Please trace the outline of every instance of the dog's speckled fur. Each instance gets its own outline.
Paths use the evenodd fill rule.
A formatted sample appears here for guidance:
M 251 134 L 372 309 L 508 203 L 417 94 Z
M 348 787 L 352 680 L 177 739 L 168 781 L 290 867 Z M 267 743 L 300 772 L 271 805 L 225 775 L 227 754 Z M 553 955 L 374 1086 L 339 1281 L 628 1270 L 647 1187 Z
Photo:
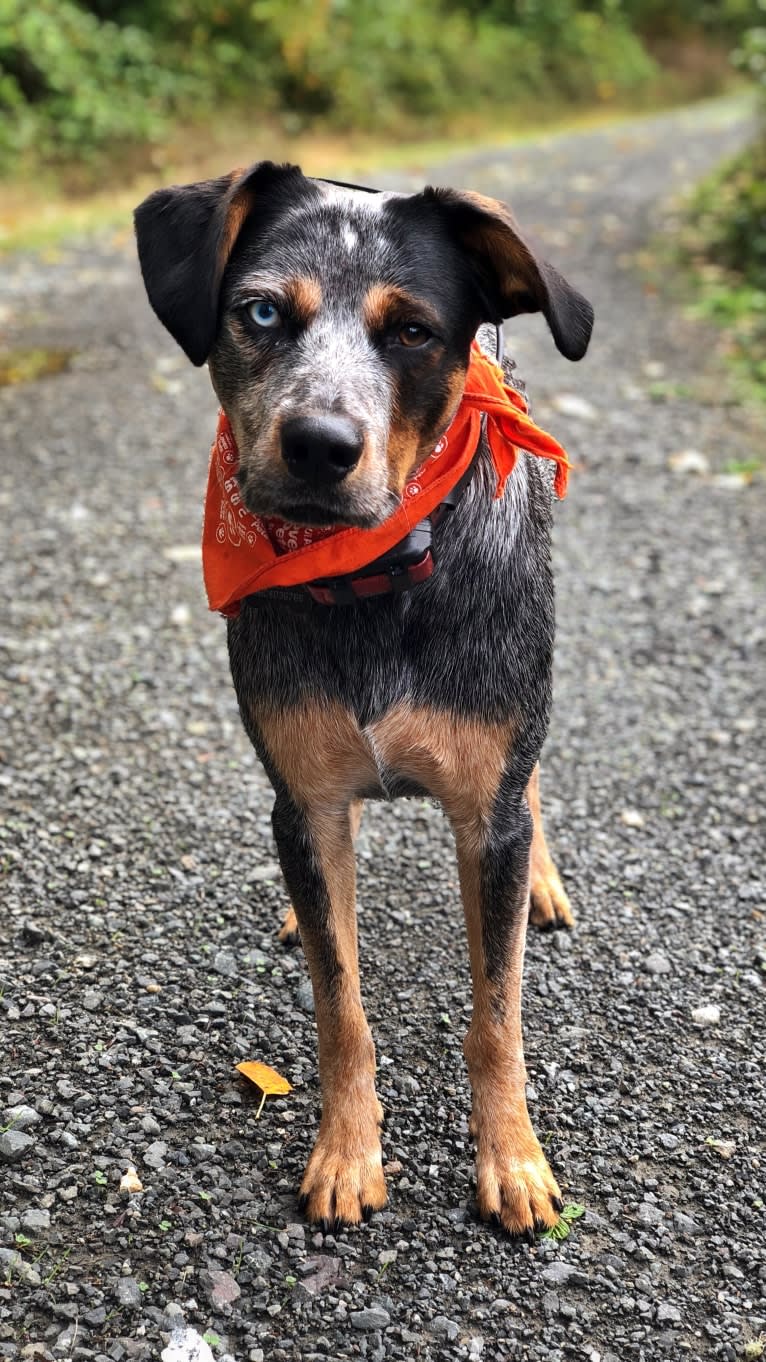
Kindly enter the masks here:
M 385 1202 L 373 1044 L 361 1003 L 356 945 L 353 838 L 362 800 L 426 791 L 441 801 L 455 831 L 474 985 L 474 1012 L 465 1047 L 472 1088 L 479 1210 L 516 1234 L 556 1222 L 560 1193 L 528 1120 L 520 1020 L 521 969 L 528 910 L 539 923 L 571 922 L 567 900 L 544 842 L 536 768 L 548 721 L 553 633 L 549 484 L 537 460 L 521 457 L 502 500 L 494 500 L 494 473 L 484 444 L 468 491 L 434 533 L 435 575 L 415 589 L 349 607 L 328 607 L 265 593 L 250 598 L 228 628 L 231 667 L 244 725 L 275 787 L 274 833 L 294 912 L 311 973 L 316 1005 L 324 1115 L 302 1186 L 302 1201 L 312 1221 L 357 1221 Z M 241 175 L 153 194 L 137 211 L 138 243 L 147 291 L 158 315 L 196 364 L 209 357 L 211 377 L 239 442 L 241 488 L 249 509 L 311 524 L 376 524 L 390 514 L 407 479 L 446 429 L 459 402 L 472 338 L 480 324 L 524 311 L 543 311 L 559 350 L 573 359 L 585 353 L 593 319 L 589 305 L 531 250 L 503 204 L 448 190 L 378 195 L 305 179 L 296 169 L 263 164 Z M 284 423 L 306 415 L 337 415 L 358 434 L 360 454 L 345 476 L 309 485 L 287 464 Z M 259 329 L 247 309 L 259 298 L 279 308 L 275 328 Z

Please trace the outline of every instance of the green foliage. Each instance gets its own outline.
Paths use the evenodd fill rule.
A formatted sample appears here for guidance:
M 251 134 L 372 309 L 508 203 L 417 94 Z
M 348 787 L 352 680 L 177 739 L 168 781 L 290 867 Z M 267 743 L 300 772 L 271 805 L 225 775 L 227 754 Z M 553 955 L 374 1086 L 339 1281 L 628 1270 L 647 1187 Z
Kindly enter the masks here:
M 698 311 L 720 323 L 725 332 L 729 354 L 750 390 L 766 398 L 766 123 L 754 144 L 702 182 L 689 203 L 681 235 L 681 252 L 695 272 L 698 289 Z
M 694 252 L 741 279 L 743 283 L 766 293 L 766 128 L 757 141 L 745 151 L 719 169 L 699 186 L 690 207 L 687 242 Z
M 717 32 L 734 42 L 765 0 L 646 0 L 0 0 L 0 167 L 32 152 L 38 160 L 78 160 L 152 142 L 163 135 L 169 117 L 190 107 L 198 117 L 227 102 L 250 107 L 254 116 L 279 115 L 289 132 L 320 119 L 330 126 L 393 131 L 409 124 L 426 131 L 443 126 L 448 116 L 483 105 L 520 104 L 531 97 L 544 102 L 591 102 L 636 89 L 653 79 L 657 69 L 642 40 L 673 25 Z M 756 50 L 742 51 L 741 64 L 753 71 L 760 59 Z
M 540 1238 L 561 1241 L 569 1237 L 574 1222 L 585 1215 L 585 1207 L 578 1203 L 568 1203 L 563 1209 L 559 1220 L 553 1227 L 541 1233 Z
M 0 164 L 32 148 L 43 159 L 86 156 L 93 147 L 151 140 L 161 132 L 163 117 L 183 87 L 183 79 L 159 62 L 150 36 L 138 28 L 101 21 L 71 0 L 0 0 Z

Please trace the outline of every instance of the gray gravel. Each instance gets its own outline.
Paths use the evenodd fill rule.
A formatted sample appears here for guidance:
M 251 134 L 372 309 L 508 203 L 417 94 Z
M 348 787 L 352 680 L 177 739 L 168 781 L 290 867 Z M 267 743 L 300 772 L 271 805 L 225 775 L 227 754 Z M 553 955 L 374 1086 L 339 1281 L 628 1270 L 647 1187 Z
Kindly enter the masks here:
M 745 484 L 729 466 L 757 448 L 757 422 L 728 401 L 708 334 L 640 274 L 640 250 L 669 217 L 668 197 L 744 139 L 743 114 L 723 104 L 463 158 L 434 175 L 506 197 L 598 309 L 591 356 L 574 369 L 557 356 L 538 317 L 512 324 L 509 342 L 534 396 L 537 419 L 564 439 L 579 467 L 556 528 L 559 628 L 555 713 L 543 771 L 549 831 L 579 920 L 576 933 L 532 937 L 527 956 L 525 1018 L 532 1116 L 568 1199 L 587 1207 L 565 1244 L 514 1245 L 473 1220 L 467 1086 L 460 1047 L 471 1001 L 454 857 L 440 812 L 418 801 L 368 811 L 360 843 L 360 919 L 364 993 L 378 1048 L 391 1204 L 370 1226 L 322 1237 L 299 1222 L 295 1193 L 318 1121 L 315 1037 L 301 952 L 284 953 L 273 937 L 284 905 L 270 832 L 268 787 L 241 732 L 226 668 L 224 624 L 206 613 L 195 550 L 214 405 L 204 376 L 188 368 L 149 314 L 126 237 L 5 263 L 1 307 L 13 342 L 75 348 L 69 373 L 3 394 L 0 695 L 3 801 L 0 940 L 0 1358 L 130 1360 L 208 1356 L 245 1362 L 315 1359 L 733 1359 L 765 1328 L 764 1023 L 763 757 L 755 728 L 762 711 L 764 482 Z M 231 1066 L 242 1058 L 263 1058 L 289 1077 L 295 1091 L 262 1112 Z M 134 1167 L 143 1192 L 120 1193 L 126 1169 Z

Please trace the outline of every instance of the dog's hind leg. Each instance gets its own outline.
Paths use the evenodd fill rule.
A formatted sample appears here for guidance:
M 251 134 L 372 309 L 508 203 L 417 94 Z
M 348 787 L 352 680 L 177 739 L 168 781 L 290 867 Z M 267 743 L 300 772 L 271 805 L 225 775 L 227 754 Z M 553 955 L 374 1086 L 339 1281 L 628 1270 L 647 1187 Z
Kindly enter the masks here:
M 526 789 L 526 796 L 534 826 L 530 856 L 530 898 L 529 921 L 533 926 L 545 929 L 557 926 L 574 927 L 574 921 L 569 900 L 547 846 L 542 820 L 539 785 L 539 762 L 535 767 Z
M 521 786 L 505 775 L 490 815 L 473 824 L 455 822 L 460 878 L 468 933 L 473 985 L 473 1015 L 464 1046 L 473 1096 L 470 1130 L 476 1142 L 478 1208 L 483 1219 L 496 1219 L 510 1234 L 532 1236 L 536 1228 L 554 1226 L 562 1206 L 559 1188 L 531 1125 L 526 1103 L 521 1017 L 522 968 L 527 925 L 532 821 Z
M 297 917 L 292 904 L 288 909 L 277 935 L 280 942 L 284 945 L 290 947 L 300 944 L 300 932 Z M 360 799 L 352 802 L 350 810 L 350 815 L 352 838 L 356 841 L 362 816 L 364 801 Z

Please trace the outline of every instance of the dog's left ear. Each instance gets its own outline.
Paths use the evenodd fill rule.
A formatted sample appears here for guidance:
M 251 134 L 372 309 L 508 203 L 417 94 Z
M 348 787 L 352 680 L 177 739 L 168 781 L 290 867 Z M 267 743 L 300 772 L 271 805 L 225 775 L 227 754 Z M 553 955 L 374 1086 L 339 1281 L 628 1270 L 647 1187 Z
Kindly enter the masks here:
M 474 193 L 438 188 L 426 188 L 422 197 L 438 207 L 452 234 L 470 256 L 477 270 L 489 305 L 496 310 L 495 316 L 486 319 L 496 321 L 522 313 L 543 312 L 558 350 L 569 360 L 579 360 L 585 355 L 592 331 L 594 315 L 592 305 L 571 286 L 553 266 L 539 256 L 522 235 L 509 209 L 500 201 Z
M 203 365 L 211 351 L 217 329 L 220 287 L 223 274 L 240 231 L 248 217 L 273 197 L 307 182 L 297 166 L 260 162 L 248 169 L 202 182 L 157 190 L 140 204 L 134 215 L 140 265 L 149 300 L 157 316 L 195 365 Z

